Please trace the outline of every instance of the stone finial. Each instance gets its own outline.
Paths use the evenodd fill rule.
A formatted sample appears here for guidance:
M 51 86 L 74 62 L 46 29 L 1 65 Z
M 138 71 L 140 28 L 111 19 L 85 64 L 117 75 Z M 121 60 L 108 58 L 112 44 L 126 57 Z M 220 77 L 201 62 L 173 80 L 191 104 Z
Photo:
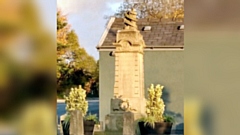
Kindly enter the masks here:
M 124 14 L 124 21 L 125 25 L 124 29 L 137 29 L 137 24 L 136 26 L 137 18 L 137 14 L 136 10 L 132 8 L 132 9 Z

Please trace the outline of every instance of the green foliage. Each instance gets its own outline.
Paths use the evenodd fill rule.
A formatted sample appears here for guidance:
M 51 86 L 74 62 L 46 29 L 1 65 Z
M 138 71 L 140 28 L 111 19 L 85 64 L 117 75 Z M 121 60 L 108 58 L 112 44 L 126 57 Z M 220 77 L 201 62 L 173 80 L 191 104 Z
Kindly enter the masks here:
M 85 116 L 88 109 L 88 102 L 86 100 L 86 92 L 80 85 L 79 88 L 72 88 L 69 94 L 70 95 L 63 97 L 65 98 L 66 106 L 66 110 L 69 111 L 79 110 L 81 111 L 83 116 Z
M 99 95 L 99 61 L 98 59 L 96 66 L 96 67 L 92 75 L 93 78 L 91 79 L 93 79 L 91 87 L 92 92 L 90 96 L 90 93 L 89 96 L 96 97 L 100 96 Z
M 164 122 L 176 123 L 175 122 L 175 121 L 174 117 L 168 115 L 164 115 Z
M 86 115 L 84 119 L 90 121 L 94 121 L 96 124 L 98 122 L 98 118 L 96 114 L 92 114 L 90 112 L 87 116 Z
M 94 124 L 99 124 L 99 122 L 98 118 L 96 114 L 92 114 L 90 113 L 84 117 L 84 119 L 89 121 L 93 121 L 96 123 Z M 66 113 L 66 116 L 63 122 L 63 124 L 65 127 L 69 126 L 70 122 L 70 117 L 72 116 L 68 113 Z
M 64 119 L 63 124 L 65 127 L 65 128 L 69 126 L 70 122 L 70 117 L 72 116 L 68 113 L 67 113 L 65 118 Z
M 155 127 L 155 123 L 156 121 L 155 117 L 150 116 L 148 117 L 143 117 L 138 121 L 140 122 L 144 122 L 144 126 L 148 126 Z

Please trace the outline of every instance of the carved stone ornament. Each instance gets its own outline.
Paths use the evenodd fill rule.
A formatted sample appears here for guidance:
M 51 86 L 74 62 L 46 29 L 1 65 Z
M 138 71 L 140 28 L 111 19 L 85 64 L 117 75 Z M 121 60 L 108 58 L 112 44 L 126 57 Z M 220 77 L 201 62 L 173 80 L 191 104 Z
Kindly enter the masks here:
M 120 103 L 120 107 L 123 111 L 127 111 L 128 110 L 130 106 L 129 105 L 129 101 L 127 99 L 126 101 L 123 101 Z
M 114 112 L 121 112 L 132 111 L 136 111 L 136 109 L 131 108 L 131 107 L 128 100 L 124 100 L 120 97 L 122 96 L 116 96 L 111 100 L 112 104 L 111 102 L 112 107 L 111 105 L 111 110 Z
M 121 50 L 124 51 L 130 51 L 131 50 L 131 46 L 130 48 L 131 44 L 127 41 L 123 40 L 119 42 L 121 45 Z
M 124 29 L 137 29 L 137 24 L 136 26 L 137 18 L 137 11 L 136 13 L 135 9 L 131 9 L 131 11 L 128 11 L 128 12 L 124 14 L 124 21 L 125 25 Z

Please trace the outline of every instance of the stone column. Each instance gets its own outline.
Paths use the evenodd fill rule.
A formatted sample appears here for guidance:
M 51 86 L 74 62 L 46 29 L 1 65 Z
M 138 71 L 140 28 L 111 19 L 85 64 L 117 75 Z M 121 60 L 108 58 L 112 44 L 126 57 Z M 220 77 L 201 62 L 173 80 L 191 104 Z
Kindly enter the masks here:
M 70 129 L 70 135 L 84 135 L 83 121 L 83 117 L 81 112 L 80 110 L 76 110 L 71 112 L 70 113 L 71 117 L 70 118 L 70 126 L 69 131 Z
M 119 30 L 117 33 L 116 42 L 112 44 L 116 47 L 115 54 L 115 74 L 114 95 L 115 97 L 122 96 L 120 97 L 124 100 L 128 100 L 129 102 L 129 107 L 137 113 L 145 113 L 145 107 L 144 76 L 143 58 L 145 43 L 142 36 L 140 32 L 137 28 L 136 21 L 137 21 L 136 16 L 136 12 L 132 10 L 132 11 L 129 12 L 125 14 L 125 18 L 124 20 L 125 24 L 125 28 L 123 30 Z
M 133 9 L 125 14 L 124 21 L 125 25 L 124 29 L 118 31 L 117 33 L 116 42 L 112 44 L 116 47 L 115 54 L 115 74 L 114 93 L 114 97 L 111 101 L 111 114 L 106 116 L 106 130 L 111 132 L 108 134 L 123 135 L 133 135 L 137 133 L 135 132 L 137 124 L 136 120 L 141 117 L 141 115 L 145 113 L 145 104 L 144 79 L 144 75 L 143 58 L 145 43 L 142 36 L 140 32 L 137 28 L 136 21 L 137 21 L 136 17 L 136 13 Z

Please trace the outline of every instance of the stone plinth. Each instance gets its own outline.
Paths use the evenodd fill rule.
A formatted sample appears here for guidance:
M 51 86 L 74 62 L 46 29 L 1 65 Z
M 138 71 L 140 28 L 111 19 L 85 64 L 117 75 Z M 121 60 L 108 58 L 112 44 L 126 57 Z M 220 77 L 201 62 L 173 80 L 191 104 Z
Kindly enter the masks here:
M 142 115 L 138 113 L 138 114 L 130 112 L 125 112 L 123 115 L 123 122 L 124 120 L 123 125 L 124 125 L 123 128 L 123 135 L 138 135 L 140 134 L 138 126 L 138 119 L 142 117 Z
M 70 135 L 84 135 L 83 121 L 83 117 L 81 112 L 80 110 L 76 110 L 71 112 L 70 113 L 71 116 L 70 121 L 70 125 L 69 132 L 70 130 Z
M 110 114 L 106 116 L 105 121 L 105 133 L 110 135 L 114 134 L 115 135 L 122 135 L 123 131 L 123 114 L 121 113 L 119 114 Z
M 141 118 L 141 114 L 137 113 L 127 112 L 123 112 L 125 113 L 114 114 L 110 114 L 106 116 L 105 121 L 105 131 L 106 135 L 138 135 L 139 133 L 137 120 L 140 118 Z

